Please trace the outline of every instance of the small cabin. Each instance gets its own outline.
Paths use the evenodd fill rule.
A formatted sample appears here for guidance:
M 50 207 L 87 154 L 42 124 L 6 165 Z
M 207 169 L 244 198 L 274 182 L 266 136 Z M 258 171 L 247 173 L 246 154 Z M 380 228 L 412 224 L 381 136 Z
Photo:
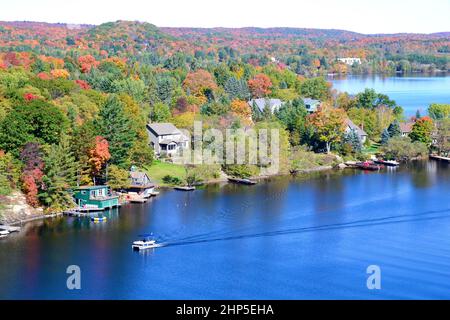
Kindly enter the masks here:
M 83 208 L 95 210 L 104 210 L 115 207 L 119 206 L 119 197 L 113 194 L 108 186 L 85 186 L 74 189 L 74 197 L 77 204 L 80 208 Z

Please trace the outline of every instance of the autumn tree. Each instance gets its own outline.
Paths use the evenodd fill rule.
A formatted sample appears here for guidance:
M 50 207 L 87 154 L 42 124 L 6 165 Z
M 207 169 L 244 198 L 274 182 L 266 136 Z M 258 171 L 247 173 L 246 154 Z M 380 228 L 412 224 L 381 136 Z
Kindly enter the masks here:
M 242 122 L 243 123 L 247 125 L 251 124 L 251 117 L 252 113 L 251 109 L 249 105 L 246 101 L 236 99 L 231 102 L 231 109 L 232 113 L 238 117 Z
M 111 157 L 109 150 L 109 144 L 107 140 L 100 136 L 95 137 L 95 142 L 92 149 L 89 152 L 89 156 L 88 161 L 90 165 L 90 171 L 95 185 L 96 177 L 100 177 L 106 165 L 107 162 Z
M 270 79 L 267 75 L 263 74 L 258 74 L 253 78 L 248 81 L 248 86 L 253 97 L 256 98 L 261 98 L 266 96 L 270 94 L 271 92 L 272 83 Z
M 189 73 L 186 77 L 183 83 L 183 87 L 193 95 L 205 95 L 208 90 L 214 91 L 218 88 L 213 76 L 207 71 L 201 69 L 194 72 Z
M 320 110 L 314 113 L 308 117 L 308 122 L 313 128 L 318 140 L 325 143 L 326 147 L 327 153 L 330 153 L 333 144 L 341 141 L 342 136 L 345 131 L 345 111 L 341 109 L 331 109 L 329 110 Z
M 431 135 L 434 128 L 433 121 L 428 117 L 422 117 L 415 122 L 412 128 L 412 130 L 409 136 L 413 142 L 416 141 L 421 142 L 429 146 L 432 142 Z
M 30 142 L 25 145 L 21 151 L 19 157 L 24 165 L 23 167 L 21 181 L 22 179 L 22 189 L 25 195 L 28 204 L 34 207 L 38 207 L 40 204 L 38 197 L 38 193 L 40 188 L 41 188 L 43 175 L 44 166 L 43 155 L 41 147 L 38 143 Z

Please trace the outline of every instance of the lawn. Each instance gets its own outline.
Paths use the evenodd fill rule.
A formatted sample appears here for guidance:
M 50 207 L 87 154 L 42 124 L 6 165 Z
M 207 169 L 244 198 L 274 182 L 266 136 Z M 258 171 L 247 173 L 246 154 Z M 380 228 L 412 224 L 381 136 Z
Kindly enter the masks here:
M 381 145 L 381 144 L 373 142 L 372 143 L 369 147 L 367 147 L 363 148 L 363 153 L 366 154 L 373 154 L 377 153 L 378 150 Z
M 166 184 L 162 181 L 163 177 L 168 175 L 179 178 L 185 180 L 186 174 L 184 166 L 171 163 L 163 162 L 159 161 L 155 161 L 151 166 L 144 168 L 151 180 L 155 181 L 157 183 L 162 186 L 166 186 Z

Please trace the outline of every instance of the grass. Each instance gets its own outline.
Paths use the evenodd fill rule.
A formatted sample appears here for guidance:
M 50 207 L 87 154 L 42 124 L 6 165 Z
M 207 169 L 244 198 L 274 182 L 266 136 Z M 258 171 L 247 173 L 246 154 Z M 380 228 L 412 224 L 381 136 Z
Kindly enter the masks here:
M 147 173 L 152 180 L 156 182 L 161 186 L 168 186 L 162 181 L 164 177 L 168 175 L 179 178 L 185 180 L 186 176 L 186 172 L 184 166 L 166 162 L 156 161 L 150 166 L 144 168 Z
M 372 142 L 370 146 L 368 147 L 364 147 L 363 149 L 363 153 L 366 154 L 373 154 L 377 153 L 378 150 L 381 145 L 381 144 L 373 142 Z

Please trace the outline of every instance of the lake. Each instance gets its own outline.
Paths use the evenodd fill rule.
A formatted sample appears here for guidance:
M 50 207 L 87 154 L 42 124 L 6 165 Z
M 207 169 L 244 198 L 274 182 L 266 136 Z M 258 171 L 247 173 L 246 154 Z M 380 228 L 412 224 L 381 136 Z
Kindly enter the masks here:
M 419 109 L 422 115 L 426 114 L 428 106 L 433 103 L 446 103 L 450 104 L 450 78 L 449 74 L 432 75 L 417 74 L 413 75 L 386 76 L 376 75 L 352 75 L 341 77 L 340 76 L 330 77 L 329 80 L 333 83 L 333 87 L 339 91 L 355 94 L 364 91 L 365 88 L 373 88 L 378 92 L 386 94 L 399 105 L 403 107 L 407 116 L 415 115 L 416 111 Z
M 450 299 L 450 174 L 450 164 L 429 161 L 412 163 L 398 168 L 369 173 L 350 169 L 320 173 L 312 176 L 274 178 L 254 186 L 215 184 L 193 192 L 165 191 L 146 204 L 130 204 L 107 214 L 109 221 L 97 225 L 86 218 L 61 218 L 27 224 L 21 232 L 0 241 L 0 298 L 5 299 L 304 299 Z M 131 251 L 131 243 L 141 234 L 150 232 L 169 246 L 142 253 Z M 66 267 L 77 264 L 81 269 L 81 290 L 70 291 L 66 287 Z M 381 290 L 368 290 L 366 284 L 368 276 L 366 268 L 376 264 L 381 270 Z

